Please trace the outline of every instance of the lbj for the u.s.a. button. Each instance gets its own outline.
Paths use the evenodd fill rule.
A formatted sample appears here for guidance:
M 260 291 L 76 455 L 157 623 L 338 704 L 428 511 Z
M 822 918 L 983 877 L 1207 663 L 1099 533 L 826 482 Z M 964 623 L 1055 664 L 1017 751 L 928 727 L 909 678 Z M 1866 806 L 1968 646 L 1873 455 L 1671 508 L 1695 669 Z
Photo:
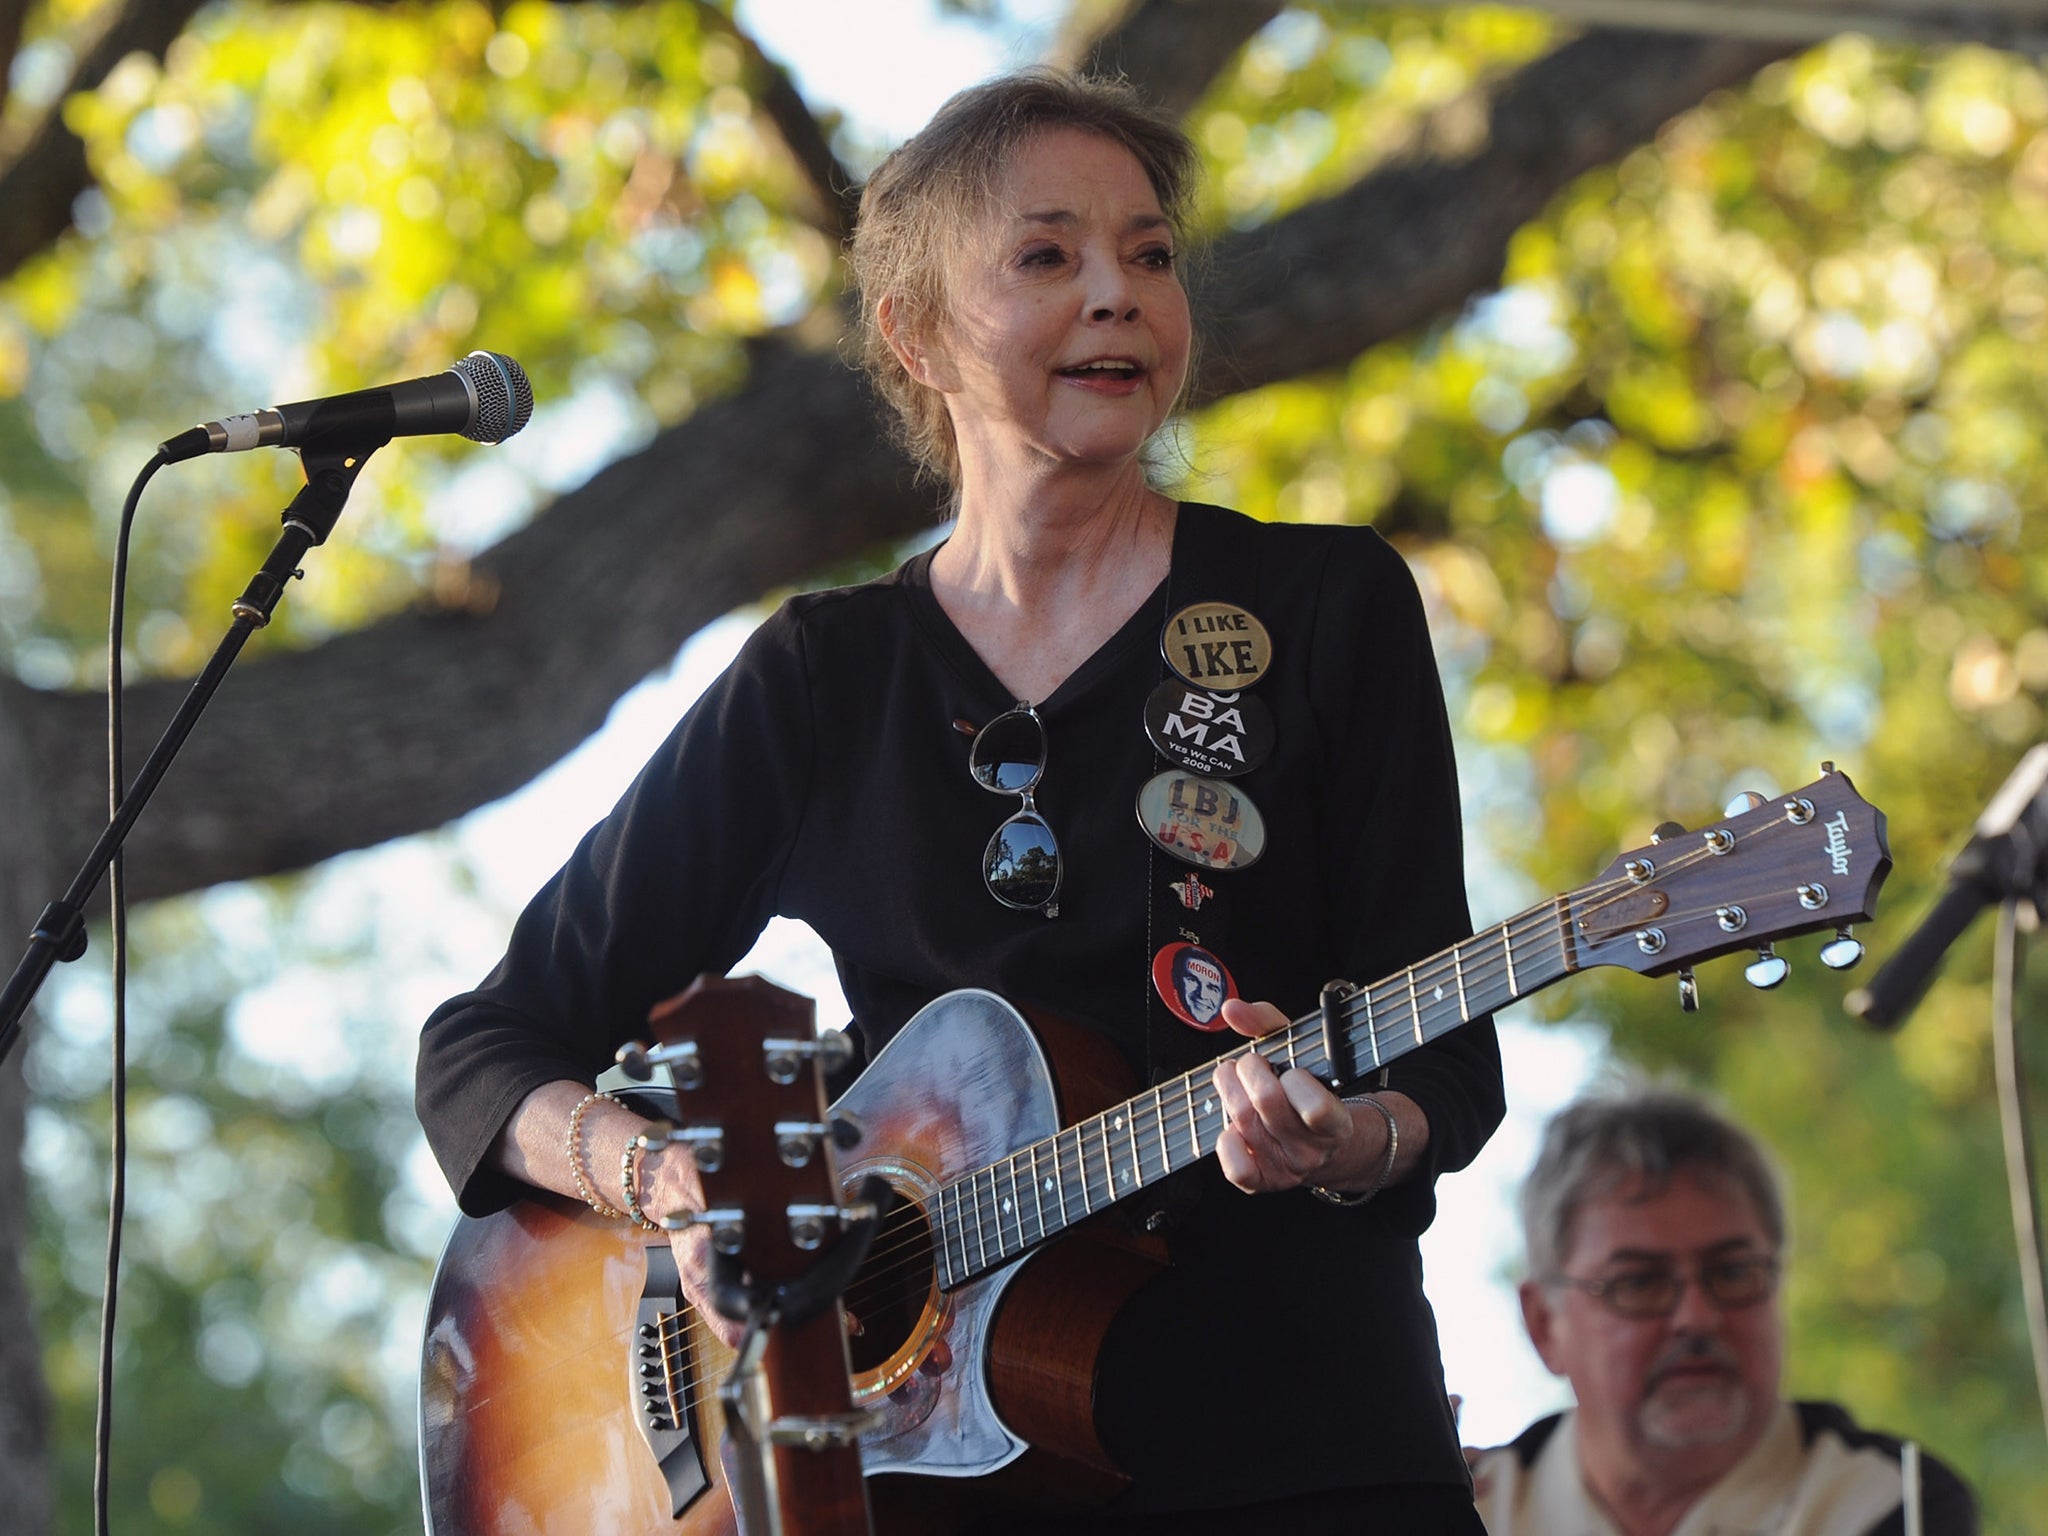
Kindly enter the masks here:
M 1215 870 L 1242 869 L 1256 862 L 1265 850 L 1267 832 L 1261 812 L 1243 791 L 1230 783 L 1181 770 L 1167 770 L 1147 781 L 1138 795 L 1137 812 L 1142 827 L 1155 844 L 1174 857 L 1200 868 Z

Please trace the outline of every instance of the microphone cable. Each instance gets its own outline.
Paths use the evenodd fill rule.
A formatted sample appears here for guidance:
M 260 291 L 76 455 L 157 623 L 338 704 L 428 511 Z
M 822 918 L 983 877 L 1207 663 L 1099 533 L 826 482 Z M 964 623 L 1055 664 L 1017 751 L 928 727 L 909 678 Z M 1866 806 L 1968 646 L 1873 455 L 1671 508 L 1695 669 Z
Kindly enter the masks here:
M 109 866 L 112 1021 L 110 1113 L 111 1125 L 108 1228 L 98 1353 L 93 1453 L 94 1536 L 108 1536 L 114 1358 L 118 1287 L 126 1197 L 127 1123 L 127 1036 L 126 1003 L 127 935 L 124 854 L 116 851 Z M 122 654 L 126 588 L 132 527 L 141 494 L 152 476 L 170 460 L 160 448 L 135 478 L 124 502 L 117 531 L 111 582 L 107 682 L 108 799 L 110 819 L 118 815 L 124 798 L 123 729 L 124 689 Z

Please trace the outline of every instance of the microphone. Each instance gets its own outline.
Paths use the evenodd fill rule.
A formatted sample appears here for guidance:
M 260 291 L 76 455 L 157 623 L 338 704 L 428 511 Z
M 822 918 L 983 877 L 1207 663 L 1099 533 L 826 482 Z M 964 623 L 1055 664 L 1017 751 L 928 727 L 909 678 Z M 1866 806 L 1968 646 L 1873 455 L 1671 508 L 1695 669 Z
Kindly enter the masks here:
M 506 355 L 478 350 L 438 375 L 235 415 L 193 427 L 159 445 L 166 464 L 181 462 L 209 452 L 238 452 L 260 447 L 375 448 L 395 437 L 453 432 L 480 443 L 498 443 L 525 427 L 534 407 L 531 385 L 519 363 Z
M 1947 889 L 1898 951 L 1874 975 L 1869 986 L 1853 992 L 1844 1000 L 1846 1010 L 1877 1030 L 1896 1029 L 1924 993 L 1948 948 L 1985 907 L 2012 898 L 2043 900 L 2044 854 L 2048 854 L 2048 743 L 2027 752 L 1979 818 L 1972 837 L 1951 864 Z

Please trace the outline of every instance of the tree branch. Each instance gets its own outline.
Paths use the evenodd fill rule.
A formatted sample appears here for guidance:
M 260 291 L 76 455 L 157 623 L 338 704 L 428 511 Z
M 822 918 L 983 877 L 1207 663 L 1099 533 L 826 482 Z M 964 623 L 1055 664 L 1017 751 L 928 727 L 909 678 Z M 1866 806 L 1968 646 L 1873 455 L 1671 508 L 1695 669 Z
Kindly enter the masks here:
M 734 607 L 932 523 L 935 501 L 883 445 L 864 390 L 834 355 L 761 347 L 748 385 L 610 466 L 475 562 L 465 593 L 438 610 L 403 613 L 300 654 L 253 654 L 239 666 L 142 823 L 128 862 L 138 900 L 308 865 L 342 851 L 439 825 L 522 784 L 596 728 L 619 693 L 669 661 L 688 634 Z M 1460 164 L 1402 163 L 1227 245 L 1210 301 L 1220 310 L 1221 358 L 1202 382 L 1210 397 L 1341 364 L 1364 348 L 1456 309 L 1497 281 L 1507 235 L 1582 170 L 1647 139 L 1661 122 L 1775 55 L 1752 44 L 1601 34 L 1527 67 L 1494 98 L 1492 143 Z M 17 691 L 0 702 L 21 710 L 64 846 L 84 849 L 102 824 L 96 700 Z M 149 741 L 184 689 L 162 681 L 133 691 L 131 740 Z
M 1574 23 L 1810 44 L 1844 31 L 1927 42 L 1975 42 L 2032 55 L 2048 50 L 2048 0 L 1980 0 L 1976 3 L 1948 3 L 1944 0 L 1530 0 L 1535 5 Z M 1458 0 L 1427 0 L 1438 5 L 1462 3 Z
M 1387 165 L 1336 196 L 1220 243 L 1196 310 L 1216 317 L 1204 336 L 1207 365 L 1197 383 L 1198 398 L 1209 399 L 1344 364 L 1368 348 L 1458 310 L 1469 297 L 1497 285 L 1510 236 L 1577 176 L 1649 140 L 1663 122 L 1714 90 L 1738 83 L 1787 51 L 1781 43 L 1598 31 L 1566 45 L 1510 76 L 1492 98 L 1485 144 L 1465 159 L 1413 158 Z
M 9 97 L 9 79 L 12 66 L 18 54 L 26 16 L 32 0 L 0 0 L 0 107 L 4 107 Z
M 833 151 L 819 121 L 797 89 L 789 72 L 768 54 L 724 12 L 707 0 L 696 0 L 701 23 L 731 39 L 742 51 L 751 95 L 770 120 L 815 195 L 819 210 L 818 228 L 837 243 L 849 237 L 858 210 L 858 182 Z
M 1127 78 L 1154 104 L 1177 118 L 1187 115 L 1245 44 L 1283 8 L 1282 0 L 1135 0 L 1109 28 L 1077 48 L 1066 49 L 1056 61 L 1089 73 Z
M 743 393 L 715 402 L 551 505 L 543 515 L 478 558 L 441 606 L 404 612 L 301 653 L 264 653 L 260 636 L 244 655 L 141 820 L 128 850 L 129 887 L 137 900 L 309 865 L 340 852 L 437 826 L 518 787 L 596 730 L 620 693 L 668 663 L 689 633 L 765 592 L 933 524 L 936 498 L 884 444 L 863 388 L 833 354 L 756 348 L 756 367 Z M 105 823 L 98 701 L 86 694 L 37 694 L 15 686 L 0 693 L 0 709 L 15 712 L 52 800 L 45 808 L 79 857 Z M 187 690 L 169 679 L 130 689 L 128 734 L 138 762 Z
M 124 0 L 102 29 L 82 50 L 64 92 L 16 148 L 0 162 L 0 207 L 8 211 L 0 223 L 0 279 L 52 244 L 71 225 L 74 200 L 93 183 L 84 145 L 62 121 L 64 97 L 97 88 L 122 59 L 139 50 L 161 61 L 169 47 L 206 0 Z

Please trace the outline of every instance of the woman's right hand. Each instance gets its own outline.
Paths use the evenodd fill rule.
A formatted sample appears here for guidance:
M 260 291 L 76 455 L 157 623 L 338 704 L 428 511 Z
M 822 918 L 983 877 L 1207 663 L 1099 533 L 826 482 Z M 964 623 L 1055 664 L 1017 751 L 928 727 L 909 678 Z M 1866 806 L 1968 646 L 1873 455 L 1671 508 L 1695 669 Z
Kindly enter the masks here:
M 641 1156 L 639 1188 L 642 1209 L 652 1220 L 706 1209 L 702 1185 L 688 1150 L 680 1145 L 650 1149 Z M 670 1234 L 670 1242 L 683 1290 L 703 1326 L 729 1347 L 737 1346 L 745 1325 L 722 1314 L 711 1303 L 711 1250 L 709 1229 L 695 1224 Z
M 587 1085 L 567 1078 L 536 1087 L 519 1105 L 493 1145 L 493 1160 L 503 1171 L 531 1185 L 616 1212 L 623 1203 L 622 1173 L 626 1154 L 636 1136 L 650 1128 L 650 1122 L 613 1098 L 593 1096 Z M 647 1149 L 639 1158 L 634 1192 L 650 1221 L 706 1208 L 698 1173 L 686 1148 L 666 1145 Z M 711 1252 L 708 1231 L 699 1225 L 671 1233 L 672 1249 L 686 1296 L 708 1330 L 729 1345 L 737 1342 L 743 1328 L 710 1306 Z

